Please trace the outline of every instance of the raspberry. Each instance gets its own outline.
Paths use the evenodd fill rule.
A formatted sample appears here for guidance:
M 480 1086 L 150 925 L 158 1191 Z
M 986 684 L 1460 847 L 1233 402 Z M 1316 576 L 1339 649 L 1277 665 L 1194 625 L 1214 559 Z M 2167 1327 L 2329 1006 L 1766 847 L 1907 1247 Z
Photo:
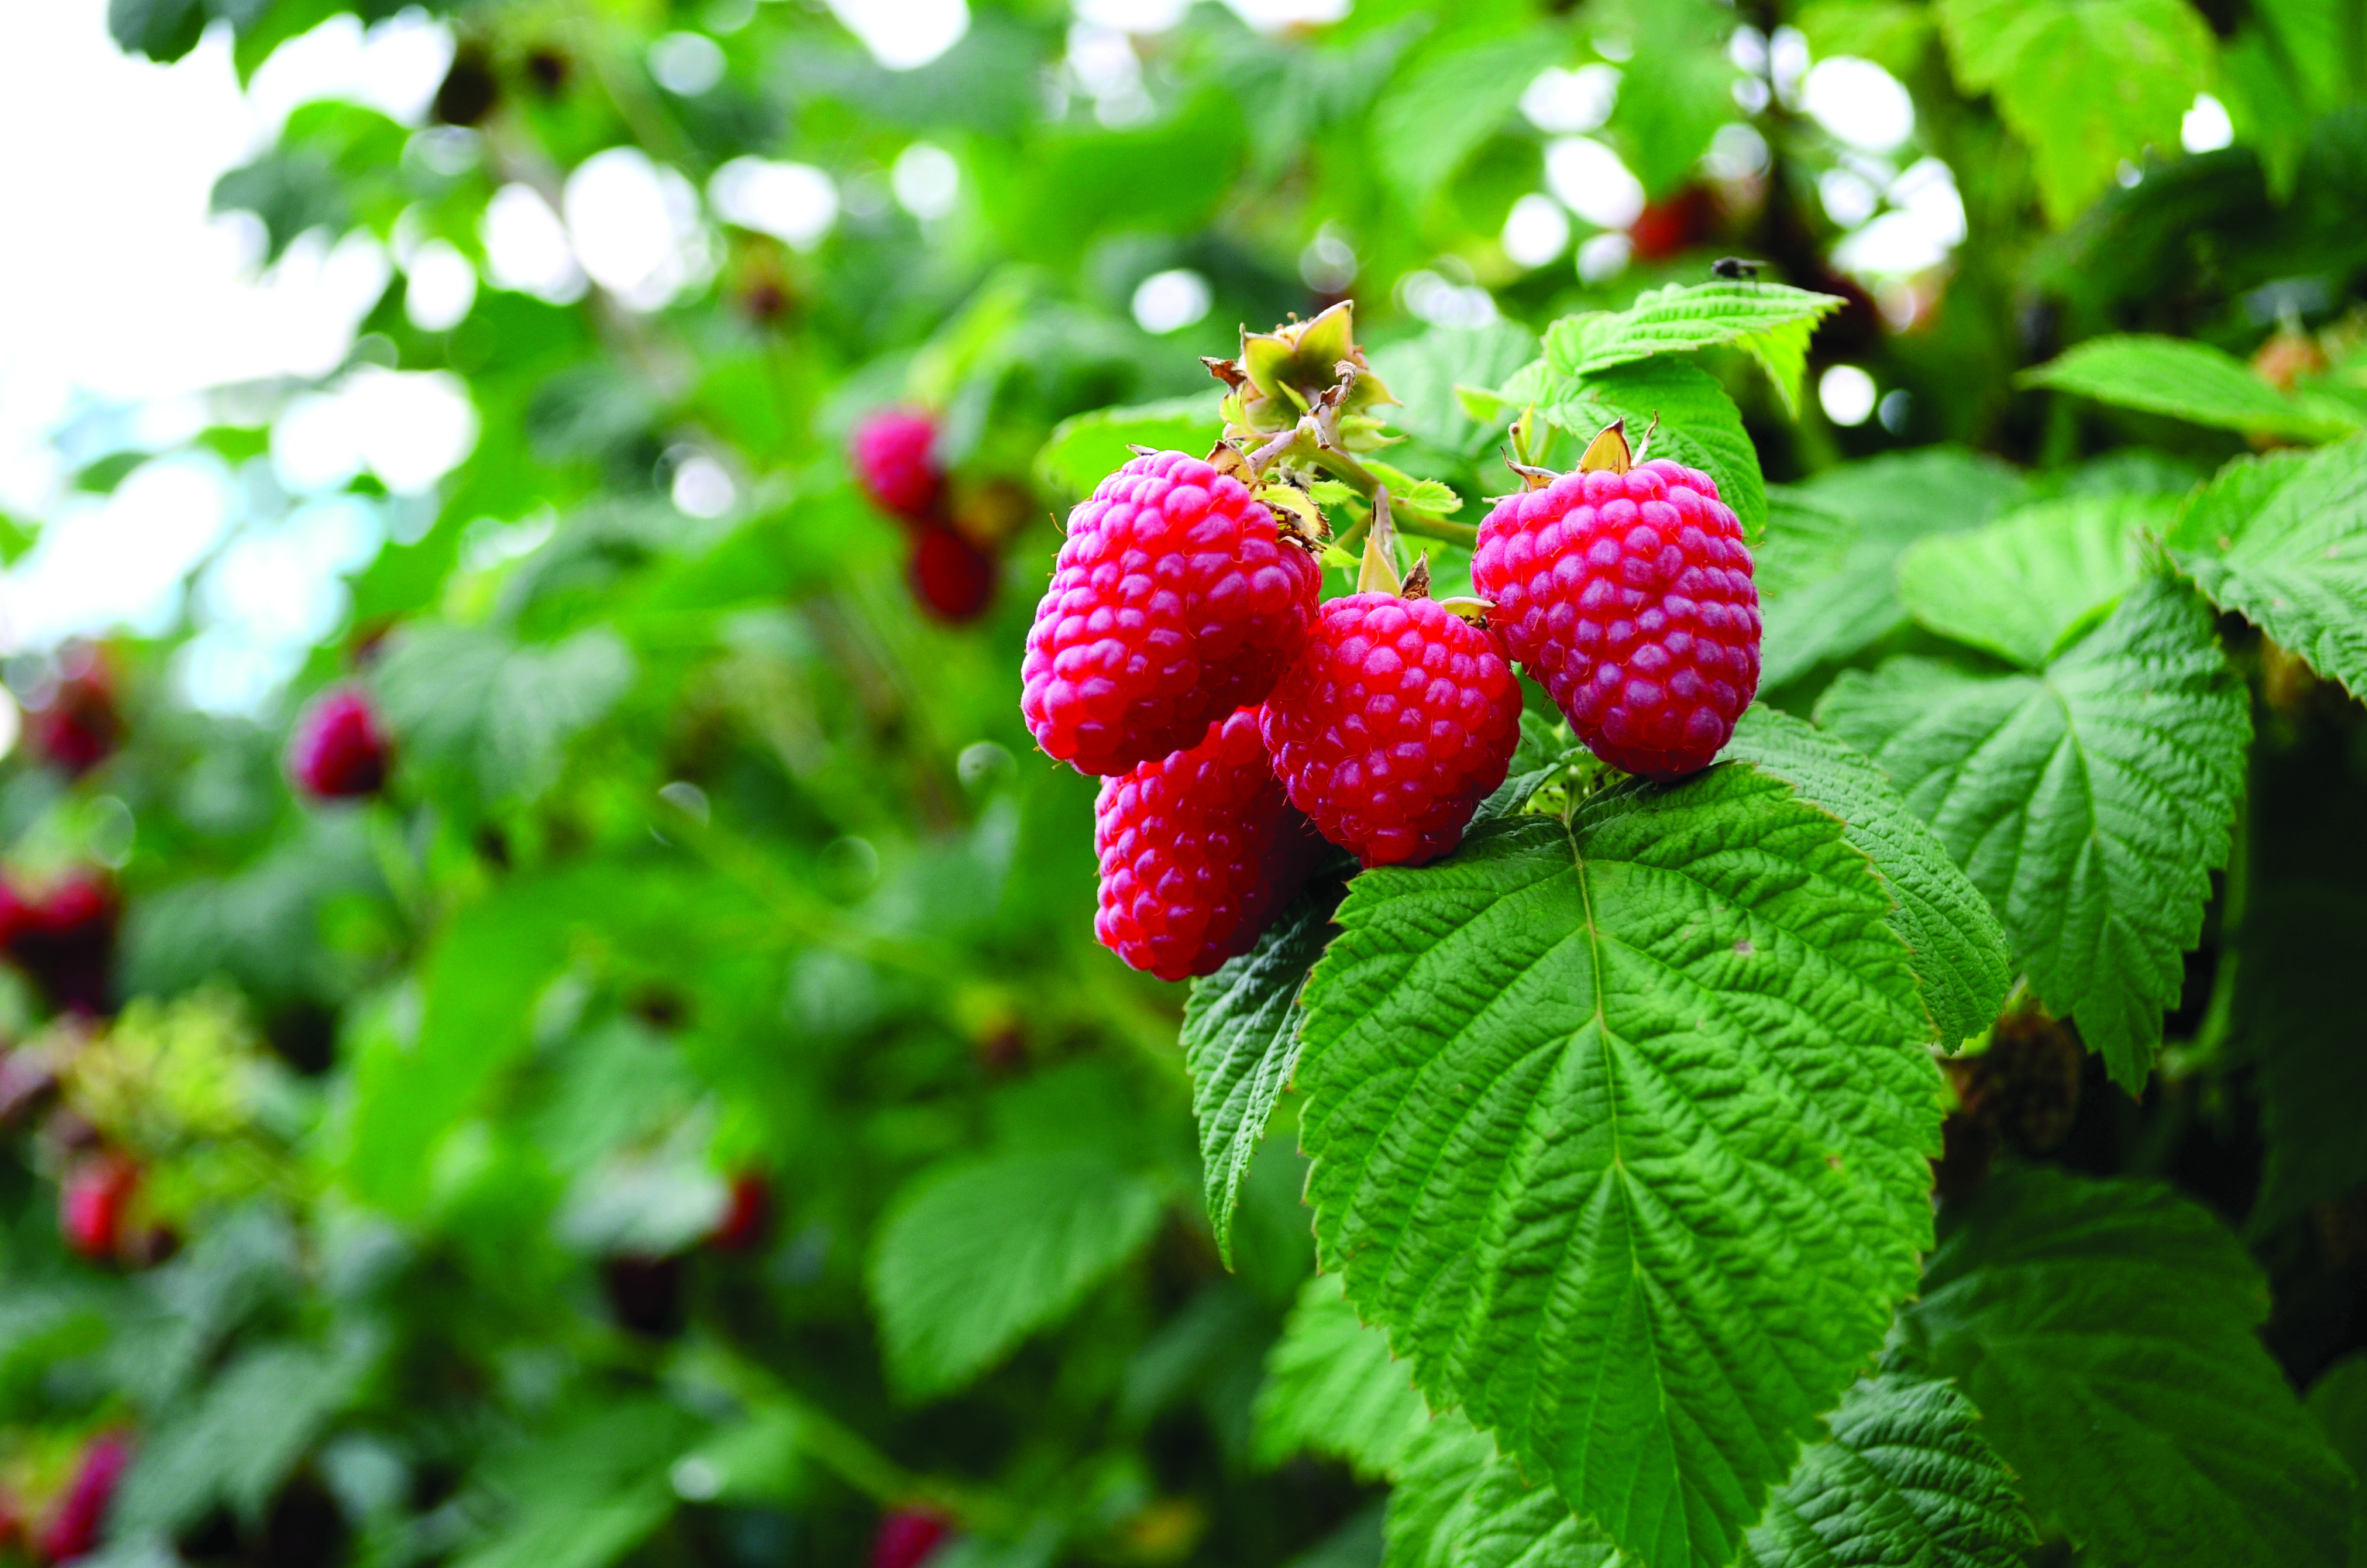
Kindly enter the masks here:
M 118 908 L 112 887 L 94 872 L 75 872 L 38 898 L 28 898 L 13 889 L 0 888 L 0 950 L 35 979 L 58 1007 L 91 1016 L 106 1011 Z
M 1095 844 L 1101 873 L 1097 938 L 1131 965 L 1173 981 L 1208 973 L 1252 944 L 1277 908 L 1296 893 L 1320 854 L 1320 841 L 1277 781 L 1260 731 L 1257 710 L 1244 707 L 1208 728 L 1201 743 L 1104 781 L 1096 805 Z
M 1305 651 L 1266 700 L 1261 728 L 1290 799 L 1333 842 L 1356 853 L 1365 867 L 1427 861 L 1453 850 L 1478 803 L 1501 784 L 1519 737 L 1520 691 L 1501 640 L 1492 630 L 1467 623 L 1433 600 L 1366 592 L 1325 603 Z
M 916 522 L 925 519 L 940 496 L 945 475 L 934 454 L 937 425 L 929 414 L 912 408 L 892 408 L 874 412 L 855 426 L 851 444 L 852 467 L 858 484 L 879 507 L 901 519 Z
M 27 729 L 33 751 L 72 777 L 78 777 L 103 762 L 119 745 L 124 728 L 117 705 L 116 684 L 112 670 L 99 649 L 77 641 L 61 650 L 59 677 L 54 687 L 28 710 Z
M 317 798 L 345 798 L 372 795 L 382 785 L 387 773 L 388 747 L 374 708 L 368 697 L 356 688 L 340 687 L 321 695 L 300 716 L 292 734 L 289 755 L 289 772 L 300 788 Z
M 938 619 L 956 625 L 970 621 L 983 614 L 992 600 L 997 576 L 995 559 L 949 524 L 933 521 L 921 525 L 915 532 L 907 575 L 919 605 Z
M 137 1165 L 118 1153 L 104 1152 L 76 1163 L 64 1177 L 60 1190 L 60 1230 L 69 1247 L 83 1258 L 99 1261 L 112 1261 L 119 1254 L 126 1210 L 142 1179 Z
M 925 1507 L 901 1507 L 889 1510 L 882 1517 L 875 1538 L 870 1559 L 871 1568 L 918 1568 L 942 1546 L 950 1530 L 949 1521 L 935 1510 Z
M 731 1179 L 728 1210 L 706 1240 L 711 1249 L 731 1253 L 751 1251 L 764 1240 L 770 1230 L 774 1204 L 771 1181 L 762 1171 L 743 1171 Z
M 40 1557 L 49 1563 L 62 1563 L 86 1555 L 98 1545 L 102 1524 L 132 1453 L 129 1437 L 119 1432 L 109 1432 L 93 1438 L 84 1449 L 75 1475 L 57 1510 L 41 1531 L 39 1545 Z
M 1755 694 L 1760 666 L 1761 622 L 1751 559 L 1738 521 L 1705 474 L 1657 459 L 1621 472 L 1606 469 L 1562 475 L 1545 488 L 1504 498 L 1481 525 L 1474 559 L 1473 582 L 1497 604 L 1491 620 L 1531 676 L 1542 682 L 1580 738 L 1601 760 L 1627 772 L 1665 781 L 1694 772 L 1713 761 Z
M 1114 774 L 1200 742 L 1211 723 L 1263 699 L 1303 647 L 1316 614 L 1320 571 L 1308 554 L 1283 540 L 1272 513 L 1239 479 L 1182 452 L 1166 451 L 1130 459 L 1074 509 L 1049 589 L 1039 604 L 1023 666 L 1023 712 L 1041 750 L 1089 774 Z

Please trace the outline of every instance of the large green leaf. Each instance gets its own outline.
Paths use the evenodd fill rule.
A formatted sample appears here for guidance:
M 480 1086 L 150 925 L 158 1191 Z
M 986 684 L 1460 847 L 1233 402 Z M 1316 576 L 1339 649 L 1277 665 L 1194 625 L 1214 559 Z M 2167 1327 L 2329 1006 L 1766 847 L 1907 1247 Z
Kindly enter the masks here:
M 1897 566 L 1899 597 L 1916 619 L 1933 631 L 2032 669 L 2042 667 L 2067 634 L 2083 628 L 2136 581 L 2139 572 L 2137 540 L 2142 533 L 2158 536 L 2178 515 L 2178 499 L 2160 495 L 2083 495 L 2032 505 L 1978 530 L 1925 538 L 1903 554 Z
M 1956 448 L 1936 447 L 1849 464 L 1820 473 L 1798 489 L 1801 495 L 1839 513 L 1855 529 L 1837 570 L 1806 581 L 1776 580 L 1762 592 L 1762 691 L 1773 691 L 1824 663 L 1853 657 L 1899 629 L 1908 620 L 1894 581 L 1897 558 L 1908 546 L 1926 536 L 1977 526 L 2022 498 L 2026 488 L 2022 477 L 2002 462 Z
M 2350 1470 L 2356 1484 L 2352 1494 L 2350 1564 L 2355 1568 L 2367 1563 L 2367 1354 L 2354 1353 L 2320 1375 L 2309 1389 L 2305 1408 Z
M 928 1172 L 900 1198 L 881 1224 L 868 1270 L 869 1292 L 879 1314 L 889 1370 L 900 1389 L 915 1398 L 952 1392 L 988 1370 L 1028 1335 L 1062 1318 L 1087 1292 L 1147 1243 L 1163 1207 L 1157 1187 L 1095 1149 L 997 1155 Z
M 1754 548 L 1754 582 L 1763 604 L 1840 574 L 1859 530 L 1852 517 L 1801 488 L 1786 485 L 1767 486 L 1768 523 L 1760 545 Z
M 2255 1336 L 2270 1304 L 2260 1273 L 2237 1241 L 2206 1213 L 2164 1188 L 2128 1182 L 2091 1182 L 2047 1170 L 2010 1170 L 1995 1176 L 1969 1203 L 1951 1210 L 1917 1302 L 1903 1317 L 1907 1350 L 1960 1383 L 1985 1417 L 1984 1432 L 2018 1475 L 2039 1518 L 2067 1530 L 2098 1568 L 2334 1568 L 2345 1562 L 2349 1478 Z
M 1546 335 L 1545 355 L 1549 366 L 1565 376 L 1580 376 L 1662 355 L 1730 344 L 1744 347 L 1766 370 L 1789 410 L 1796 410 L 1808 342 L 1818 321 L 1846 303 L 1841 298 L 1772 284 L 1716 281 L 1694 285 L 1670 285 L 1641 294 L 1625 311 L 1585 313 L 1557 321 Z
M 1387 412 L 1391 424 L 1444 451 L 1470 459 L 1483 456 L 1505 437 L 1502 425 L 1482 423 L 1469 417 L 1457 402 L 1456 387 L 1492 388 L 1539 355 L 1536 335 L 1514 322 L 1500 321 L 1484 328 L 1435 327 L 1421 336 L 1373 350 L 1370 358 L 1374 369 L 1399 401 Z
M 2181 0 L 1939 0 L 1935 6 L 1956 80 L 1968 93 L 1990 93 L 2007 124 L 2033 153 L 2042 202 L 2050 223 L 2061 228 L 2112 186 L 2121 164 L 2140 159 L 2148 146 L 2167 150 L 2179 146 L 2182 117 L 2212 79 L 2213 37 L 2203 19 Z
M 2209 344 L 2162 336 L 2132 334 L 2098 337 L 2081 344 L 2048 364 L 2022 373 L 2022 382 L 2073 392 L 2110 403 L 2168 415 L 2196 423 L 2306 441 L 2326 441 L 2357 432 L 2367 423 L 2356 410 L 2332 398 L 2287 395 L 2256 376 L 2242 361 Z
M 1297 1060 L 1300 987 L 1330 933 L 1330 913 L 1337 885 L 1299 896 L 1273 922 L 1251 949 L 1194 984 L 1180 1038 L 1193 1086 L 1194 1111 L 1199 1132 L 1205 1198 L 1221 1257 L 1230 1265 L 1232 1220 L 1253 1155 Z
M 1562 48 L 1558 32 L 1542 28 L 1421 53 L 1385 90 L 1370 118 L 1376 164 L 1388 186 L 1410 208 L 1420 209 L 1510 116 L 1541 63 L 1554 59 Z
M 1319 1275 L 1306 1281 L 1284 1331 L 1267 1356 L 1268 1379 L 1257 1400 L 1254 1453 L 1266 1464 L 1277 1464 L 1300 1452 L 1313 1450 L 1346 1461 L 1369 1476 L 1392 1474 L 1433 1420 L 1430 1410 L 1412 1383 L 1410 1369 L 1391 1358 L 1386 1336 L 1365 1325 L 1343 1295 L 1339 1275 Z
M 1600 1529 L 1576 1515 L 1550 1487 L 1529 1484 L 1489 1438 L 1456 1412 L 1442 1416 L 1410 1445 L 1392 1491 L 1386 1523 L 1384 1568 L 1633 1568 L 1634 1559 L 1620 1552 Z
M 1845 672 L 1819 705 L 1818 718 L 1874 757 L 1996 908 L 2043 1001 L 2059 1016 L 2069 1014 L 2124 1088 L 2141 1089 L 2182 976 L 2181 954 L 2198 937 L 2212 870 L 2225 863 L 2251 724 L 2244 694 L 2214 637 L 2208 609 L 2174 579 L 2147 577 L 2101 626 L 2036 673 L 1983 676 L 1925 659 L 1895 659 L 1874 673 Z
M 1336 939 L 1309 983 L 1298 1077 L 1319 1250 L 1364 1315 L 1384 1326 L 1435 1405 L 1462 1404 L 1522 1466 L 1656 1568 L 1728 1562 L 1804 1438 L 1874 1350 L 1929 1227 L 1927 1154 L 1936 1146 L 1936 1077 L 1908 953 L 1886 924 L 1888 897 L 1838 821 L 1750 769 L 1727 765 L 1673 787 L 1626 785 L 1587 800 L 1568 821 L 1527 815 L 1480 826 L 1455 856 L 1429 869 L 1368 871 L 1352 886 Z
M 1749 1561 L 1758 1568 L 1853 1568 L 1863 1563 L 1903 1568 L 2009 1568 L 2022 1562 L 2035 1534 L 2004 1466 L 1976 1428 L 1978 1413 L 1953 1384 L 1897 1368 L 1856 1384 L 1828 1419 L 1830 1438 L 1809 1448 L 1750 1537 Z
M 1994 912 L 1926 823 L 1910 812 L 1875 764 L 1836 736 L 1759 704 L 1744 714 L 1726 755 L 1784 779 L 1800 797 L 1839 818 L 1851 842 L 1866 854 L 1895 899 L 1889 921 L 1908 948 L 1938 1043 L 1950 1050 L 1988 1028 L 1997 1016 L 2011 979 L 2004 931 Z
M 2169 537 L 2175 558 L 2215 604 L 2244 615 L 2324 676 L 2339 682 L 2354 695 L 2367 696 L 2367 441 L 2349 441 L 2313 455 L 2285 453 L 2233 463 L 2191 502 Z

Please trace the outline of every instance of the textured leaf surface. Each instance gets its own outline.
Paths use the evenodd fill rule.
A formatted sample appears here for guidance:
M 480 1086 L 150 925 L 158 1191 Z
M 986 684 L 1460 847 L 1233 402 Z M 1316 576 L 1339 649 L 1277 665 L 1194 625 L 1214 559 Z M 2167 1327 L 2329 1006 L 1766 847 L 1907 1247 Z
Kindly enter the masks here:
M 1770 283 L 1716 281 L 1699 285 L 1672 285 L 1642 293 L 1626 310 L 1581 314 L 1557 321 L 1546 337 L 1546 356 L 1557 372 L 1577 378 L 1656 355 L 1736 343 L 1752 354 L 1771 376 L 1788 410 L 1796 409 L 1808 341 L 1816 323 L 1845 303 L 1840 298 Z
M 1916 619 L 1935 632 L 2033 669 L 2041 667 L 2065 636 L 2120 597 L 2138 578 L 2136 539 L 2140 532 L 2163 533 L 2178 515 L 2177 498 L 2156 495 L 2078 496 L 2026 507 L 1977 530 L 1924 539 L 1908 550 L 1897 564 L 1900 597 Z
M 1221 1256 L 1230 1265 L 1232 1223 L 1241 1186 L 1273 1110 L 1290 1079 L 1297 1052 L 1298 991 L 1330 932 L 1330 913 L 1336 885 L 1300 894 L 1274 921 L 1250 951 L 1194 983 L 1180 1037 L 1191 1081 L 1203 1166 L 1204 1195 Z
M 2037 673 L 1984 677 L 1923 659 L 1896 659 L 1873 674 L 1845 672 L 1818 706 L 1818 720 L 1874 757 L 1996 908 L 2043 1001 L 2059 1016 L 2070 1015 L 2124 1088 L 2141 1089 L 2181 979 L 2181 953 L 2198 939 L 2211 870 L 2225 863 L 2250 728 L 2248 703 L 2215 639 L 2207 608 L 2171 579 L 2146 579 L 2102 624 Z
M 2367 441 L 2350 441 L 2310 456 L 2285 454 L 2234 463 L 2191 502 L 2170 537 L 2176 558 L 2216 605 L 2241 614 L 2322 675 L 2339 682 L 2355 696 L 2367 696 Z
M 2121 163 L 2139 159 L 2148 145 L 2168 150 L 2179 146 L 2181 118 L 2197 93 L 2211 85 L 2214 39 L 2205 22 L 2181 0 L 1941 0 L 1935 6 L 1956 80 L 1969 93 L 1992 93 L 2001 118 L 2033 153 L 2042 200 L 2049 222 L 2060 228 L 2112 186 Z
M 2100 1568 L 2335 1568 L 2345 1561 L 2349 1479 L 2254 1334 L 2269 1308 L 2266 1284 L 2237 1239 L 2203 1210 L 2158 1186 L 2090 1181 L 2035 1169 L 2001 1172 L 1949 1220 L 1904 1325 L 1908 1351 L 1958 1382 L 1984 1416 L 1983 1432 L 2019 1476 L 2033 1511 L 2067 1530 Z
M 1576 1516 L 1550 1487 L 1531 1486 L 1491 1441 L 1459 1414 L 1448 1414 L 1428 1427 L 1410 1444 L 1392 1491 L 1387 1520 L 1384 1568 L 1609 1568 L 1632 1562 L 1597 1528 Z
M 1501 424 L 1478 423 L 1463 411 L 1455 393 L 1457 387 L 1492 388 L 1537 356 L 1538 344 L 1535 334 L 1515 323 L 1501 321 L 1481 329 L 1435 327 L 1421 336 L 1372 351 L 1372 367 L 1398 400 L 1398 405 L 1384 411 L 1391 424 L 1446 452 L 1471 459 L 1490 452 L 1505 435 Z
M 1461 1404 L 1517 1461 L 1655 1568 L 1727 1562 L 1805 1438 L 1878 1345 L 1892 1305 L 1912 1284 L 1939 1116 L 1920 1002 L 1880 883 L 1836 821 L 1751 769 L 1722 766 L 1675 787 L 1625 786 L 1586 801 L 1569 822 L 1531 816 L 1483 826 L 1444 863 L 1360 875 L 1338 918 L 1342 929 L 1309 984 L 1298 1078 L 1319 1250 L 1438 1404 Z
M 1797 486 L 1772 485 L 1767 488 L 1769 512 L 1766 530 L 1754 554 L 1754 580 L 1763 604 L 1840 573 L 1859 530 L 1852 516 Z
M 1746 712 L 1725 755 L 1785 780 L 1801 798 L 1831 813 L 1844 823 L 1845 837 L 1867 856 L 1894 897 L 1889 923 L 1908 946 L 1938 1043 L 1950 1049 L 1990 1026 L 2003 1002 L 2011 976 L 2004 931 L 1994 911 L 1928 826 L 1907 807 L 1878 766 L 1837 736 L 1759 704 Z
M 1035 460 L 1036 473 L 1045 489 L 1071 502 L 1087 496 L 1099 482 L 1133 457 L 1132 446 L 1186 451 L 1197 457 L 1210 451 L 1224 431 L 1215 392 L 1143 404 L 1108 408 L 1073 416 L 1058 425 Z
M 1387 1337 L 1363 1324 L 1343 1295 L 1338 1275 L 1319 1275 L 1306 1280 L 1286 1325 L 1267 1357 L 1267 1382 L 1257 1398 L 1254 1453 L 1263 1462 L 1275 1465 L 1302 1451 L 1316 1450 L 1348 1461 L 1368 1477 L 1393 1473 L 1417 1438 L 1432 1425 L 1431 1412 L 1412 1383 L 1410 1368 L 1390 1357 Z
M 924 1175 L 882 1223 L 869 1271 L 870 1292 L 881 1321 L 889 1368 L 898 1385 L 913 1397 L 949 1392 L 983 1372 L 1029 1334 L 1064 1316 L 1089 1290 L 1147 1242 L 1161 1215 L 1161 1197 L 1153 1184 L 1090 1149 L 996 1156 Z
M 2162 336 L 2121 333 L 2088 340 L 2048 364 L 2024 373 L 2021 380 L 2196 423 L 2306 441 L 2331 440 L 2361 429 L 2360 415 L 2334 399 L 2291 397 L 2255 375 L 2245 363 L 2209 344 Z
M 1952 447 L 1934 448 L 1840 466 L 1816 476 L 1799 493 L 1847 518 L 1855 534 L 1837 570 L 1806 582 L 1773 582 L 1762 594 L 1762 692 L 1773 691 L 1820 664 L 1854 656 L 1905 626 L 1908 615 L 1897 592 L 1895 575 L 1899 554 L 1917 540 L 1930 535 L 1979 526 L 2023 497 L 2025 483 L 2014 470 L 1997 460 Z
M 1810 1447 L 1750 1536 L 1749 1560 L 1759 1568 L 1852 1568 L 1864 1563 L 1902 1568 L 2006 1568 L 2021 1562 L 2036 1536 L 2000 1459 L 1977 1430 L 1978 1414 L 1959 1390 L 1945 1382 L 1894 1369 L 1855 1385 L 1828 1419 L 1830 1438 Z

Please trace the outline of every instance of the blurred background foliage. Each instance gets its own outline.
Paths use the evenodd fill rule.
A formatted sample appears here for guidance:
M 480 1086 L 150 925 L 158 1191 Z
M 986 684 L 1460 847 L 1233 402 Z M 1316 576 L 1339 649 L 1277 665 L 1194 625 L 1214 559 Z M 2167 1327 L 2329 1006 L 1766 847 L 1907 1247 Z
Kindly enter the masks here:
M 2346 0 L 1356 2 L 1295 17 L 1205 4 L 559 0 L 111 0 L 114 38 L 158 62 L 225 48 L 244 77 L 323 28 L 426 39 L 435 65 L 414 107 L 309 101 L 211 196 L 265 266 L 359 254 L 380 284 L 326 374 L 220 388 L 189 431 L 145 444 L 90 417 L 59 436 L 74 493 L 105 498 L 190 453 L 210 454 L 235 519 L 181 612 L 138 634 L 16 635 L 5 670 L 22 730 L 0 779 L 13 964 L 1 978 L 0 1465 L 14 1551 L 117 1561 L 559 1568 L 910 1561 L 935 1531 L 874 1540 L 883 1508 L 949 1522 L 963 1563 L 1376 1563 L 1378 1488 L 1255 1439 L 1265 1352 L 1313 1263 L 1291 1138 L 1265 1145 L 1226 1271 L 1207 1232 L 1175 1033 L 1184 993 L 1128 973 L 1092 942 L 1091 784 L 1033 755 L 1016 710 L 1018 649 L 1066 508 L 1137 439 L 1208 440 L 1217 395 L 1196 357 L 1343 298 L 1403 412 L 1402 467 L 1476 498 L 1501 486 L 1498 435 L 1455 400 L 1531 359 L 1545 323 L 1740 256 L 1850 303 L 1815 339 L 1796 415 L 1745 360 L 1711 357 L 1772 481 L 1766 696 L 1802 712 L 1838 669 L 1925 645 L 1894 579 L 1912 543 L 2054 495 L 2184 491 L 2248 436 L 2018 382 L 2017 374 L 2101 333 L 2175 333 L 2225 351 L 2343 429 L 2367 420 L 2367 29 Z M 2367 1161 L 2306 1104 L 2355 1045 L 2367 730 L 2356 703 L 2231 622 L 2264 733 L 2246 840 L 2248 991 L 2214 925 L 2142 1103 L 2090 1078 L 2049 1134 L 2066 1164 L 2170 1177 L 2245 1231 L 2275 1282 L 2269 1343 L 2299 1386 L 2367 1341 Z M 991 603 L 949 604 L 846 474 L 849 429 L 894 402 L 935 413 L 953 531 L 992 569 Z M 281 759 L 300 705 L 336 682 L 362 683 L 393 739 L 383 795 L 324 804 L 290 790 Z M 238 550 L 296 538 L 312 586 L 237 590 Z M 22 582 L 55 525 L 28 512 L 0 533 Z M 130 1454 L 101 1532 L 73 1510 Z

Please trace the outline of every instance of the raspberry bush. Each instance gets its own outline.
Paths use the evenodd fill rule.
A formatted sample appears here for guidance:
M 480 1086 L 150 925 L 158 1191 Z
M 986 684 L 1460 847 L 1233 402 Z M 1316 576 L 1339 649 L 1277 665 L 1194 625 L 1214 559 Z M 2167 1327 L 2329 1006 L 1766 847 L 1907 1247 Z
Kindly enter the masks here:
M 0 325 L 0 1568 L 2342 1568 L 2367 1541 L 2367 1082 L 2356 985 L 2367 944 L 2367 39 L 2354 6 L 2156 0 L 1730 5 L 1697 0 L 1229 7 L 82 0 L 0 12 L 0 73 L 81 82 L 108 27 L 173 143 L 70 91 L 23 93 L 43 169 L 136 157 L 157 212 L 216 213 L 220 243 L 130 243 L 125 321 Z M 271 277 L 240 325 L 235 385 L 182 386 L 220 324 L 164 343 L 170 303 L 242 255 Z M 253 85 L 235 136 L 197 123 L 233 80 Z M 24 256 L 84 255 L 28 220 Z

